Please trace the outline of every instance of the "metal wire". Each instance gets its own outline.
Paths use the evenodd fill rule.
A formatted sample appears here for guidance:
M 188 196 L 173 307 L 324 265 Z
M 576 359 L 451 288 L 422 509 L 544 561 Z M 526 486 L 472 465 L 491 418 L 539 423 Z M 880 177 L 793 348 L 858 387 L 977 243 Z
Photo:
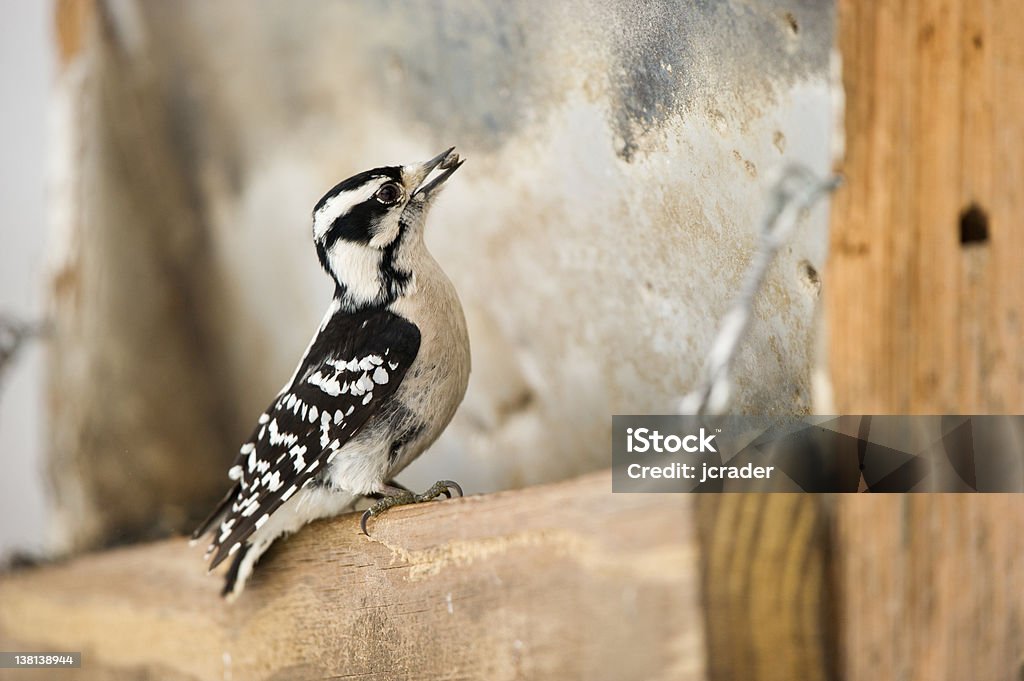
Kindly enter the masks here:
M 801 215 L 812 207 L 819 199 L 835 190 L 842 183 L 839 175 L 821 179 L 803 165 L 790 165 L 783 170 L 782 174 L 771 190 L 770 200 L 760 225 L 760 242 L 746 273 L 738 295 L 725 315 L 705 360 L 704 378 L 697 388 L 681 400 L 679 408 L 681 414 L 718 415 L 725 413 L 729 405 L 731 393 L 731 369 L 738 347 L 748 331 L 755 299 L 763 286 L 766 275 L 780 248 L 788 242 Z

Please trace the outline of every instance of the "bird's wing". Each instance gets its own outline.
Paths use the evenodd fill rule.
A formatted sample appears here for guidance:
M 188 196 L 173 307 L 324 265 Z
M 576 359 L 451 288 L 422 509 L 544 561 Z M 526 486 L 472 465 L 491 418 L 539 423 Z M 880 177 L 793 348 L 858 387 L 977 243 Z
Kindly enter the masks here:
M 225 513 L 207 552 L 215 553 L 209 569 L 218 565 L 269 519 L 270 515 L 333 459 L 334 454 L 362 429 L 390 395 L 394 394 L 417 354 L 421 339 L 417 327 L 399 316 L 381 309 L 332 317 L 317 335 L 290 384 L 260 417 L 252 436 L 242 447 L 228 476 L 237 483 L 218 509 Z

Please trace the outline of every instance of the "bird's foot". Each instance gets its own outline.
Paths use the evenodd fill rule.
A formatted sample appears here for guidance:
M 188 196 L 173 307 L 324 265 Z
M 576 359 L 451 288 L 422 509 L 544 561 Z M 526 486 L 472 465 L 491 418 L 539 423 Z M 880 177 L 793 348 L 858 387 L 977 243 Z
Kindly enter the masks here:
M 459 497 L 463 496 L 463 490 L 458 483 L 448 480 L 440 480 L 423 493 L 417 494 L 402 488 L 390 488 L 393 492 L 382 498 L 367 509 L 363 514 L 360 521 L 360 526 L 364 534 L 368 536 L 367 523 L 370 518 L 378 515 L 388 509 L 398 506 L 425 502 L 434 500 L 443 495 L 447 498 L 451 499 L 455 491 Z

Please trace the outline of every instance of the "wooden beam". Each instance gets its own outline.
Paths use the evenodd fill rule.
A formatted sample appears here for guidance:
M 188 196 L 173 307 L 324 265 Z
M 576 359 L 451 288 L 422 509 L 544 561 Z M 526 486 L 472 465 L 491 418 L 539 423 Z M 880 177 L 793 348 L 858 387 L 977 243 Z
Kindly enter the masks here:
M 610 474 L 604 472 L 561 484 L 392 510 L 371 525 L 372 540 L 360 535 L 356 515 L 314 524 L 270 551 L 240 601 L 228 606 L 217 595 L 220 580 L 204 574 L 200 550 L 178 539 L 82 557 L 65 564 L 0 577 L 0 650 L 82 650 L 83 669 L 63 672 L 75 680 L 123 678 L 200 679 L 529 679 L 580 678 L 693 680 L 706 678 L 693 499 L 685 495 L 611 494 Z
M 990 0 L 841 0 L 839 41 L 844 67 L 847 154 L 841 170 L 847 181 L 833 204 L 832 246 L 825 289 L 830 332 L 830 360 L 837 409 L 842 413 L 1015 413 L 1024 407 L 1024 215 L 1024 46 L 1019 39 L 1024 21 L 1016 3 Z
M 854 681 L 937 681 L 994 680 L 1017 681 L 1024 670 L 1024 645 L 1020 636 L 1024 622 L 1024 570 L 1020 569 L 1024 548 L 1024 505 L 1018 495 L 963 495 L 848 495 L 839 502 L 837 542 L 841 552 L 839 581 L 844 593 L 842 612 L 845 680 Z
M 1024 19 L 1017 4 L 1000 0 L 840 0 L 839 40 L 845 74 L 847 155 L 841 170 L 848 180 L 833 204 L 833 245 L 825 285 L 835 400 L 841 413 L 1015 413 L 1024 409 L 1024 117 Z M 934 495 L 869 497 L 852 495 L 837 500 L 836 549 L 844 678 L 854 681 L 1018 679 L 1024 654 L 1019 635 L 1024 625 L 1024 499 L 1017 495 Z
M 58 550 L 73 552 L 163 536 L 196 524 L 223 493 L 223 472 L 250 423 L 238 429 L 237 401 L 229 397 L 219 334 L 213 330 L 219 313 L 208 312 L 221 300 L 224 288 L 215 285 L 209 238 L 195 185 L 197 173 L 187 164 L 184 146 L 172 133 L 177 123 L 159 53 L 119 32 L 112 3 L 66 0 L 56 5 L 56 29 L 62 65 L 57 84 L 54 142 L 61 162 L 54 167 L 52 240 L 56 245 L 49 262 L 47 397 L 47 465 L 52 490 L 50 516 Z

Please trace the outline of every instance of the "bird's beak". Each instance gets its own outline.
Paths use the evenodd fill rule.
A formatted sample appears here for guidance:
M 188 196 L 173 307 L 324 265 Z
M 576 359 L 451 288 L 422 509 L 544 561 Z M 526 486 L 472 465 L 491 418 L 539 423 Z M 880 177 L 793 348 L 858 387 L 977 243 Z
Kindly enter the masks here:
M 452 147 L 424 163 L 407 167 L 406 172 L 410 175 L 411 184 L 415 184 L 417 188 L 412 192 L 412 198 L 421 201 L 427 200 L 435 191 L 439 187 L 465 162 Z M 439 169 L 441 172 L 434 174 L 432 178 L 430 176 L 435 169 Z

